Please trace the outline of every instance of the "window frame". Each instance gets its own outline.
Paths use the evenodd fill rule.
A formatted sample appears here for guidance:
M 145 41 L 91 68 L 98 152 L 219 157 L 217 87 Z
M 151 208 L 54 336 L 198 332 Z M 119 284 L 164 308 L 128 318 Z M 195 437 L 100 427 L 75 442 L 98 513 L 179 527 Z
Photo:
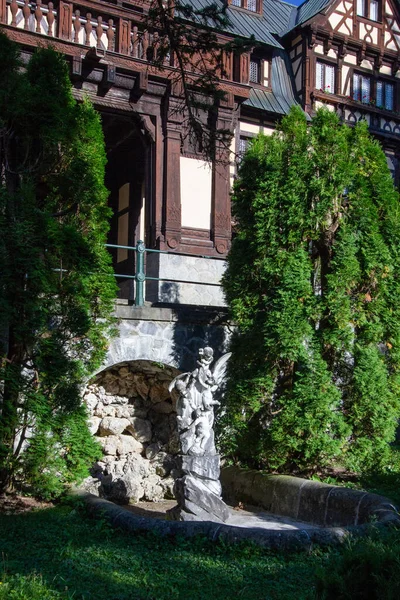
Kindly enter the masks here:
M 365 105 L 371 105 L 371 101 L 375 96 L 375 90 L 373 86 L 374 82 L 373 76 L 354 70 L 353 73 L 351 85 L 351 97 L 353 101 L 358 102 Z M 362 79 L 363 78 L 369 81 L 369 90 L 368 101 L 362 101 Z M 360 98 L 355 98 L 355 77 L 361 77 L 361 85 L 359 91 Z
M 317 58 L 315 62 L 315 89 L 324 93 L 336 94 L 337 86 L 337 65 Z M 333 69 L 333 89 L 327 91 L 327 88 L 332 86 L 326 84 L 326 67 Z M 318 87 L 317 85 L 318 71 L 318 65 L 322 65 L 321 83 L 322 85 Z
M 255 83 L 260 85 L 261 83 L 262 61 L 260 58 L 251 55 L 249 61 L 249 83 L 251 84 Z M 251 76 L 252 71 L 251 67 L 252 63 L 256 65 L 257 71 L 257 80 L 252 79 Z
M 249 8 L 248 4 L 248 0 L 228 0 L 228 3 L 230 7 L 245 10 L 253 14 L 262 14 L 262 0 L 252 0 L 253 2 L 255 1 L 255 10 Z
M 377 108 L 390 112 L 394 112 L 396 109 L 396 85 L 394 81 L 387 80 L 382 78 L 377 78 L 375 82 L 375 95 L 374 93 L 375 100 L 375 104 Z M 390 108 L 386 107 L 387 93 L 387 86 L 392 86 L 392 107 Z M 383 100 L 382 104 L 378 104 L 377 96 L 378 92 L 378 83 L 382 84 L 382 100 Z
M 355 0 L 355 10 L 356 16 L 365 19 L 367 19 L 373 22 L 380 23 L 382 22 L 382 0 Z M 376 18 L 371 17 L 371 6 L 372 4 L 376 5 L 376 12 L 377 10 Z M 363 10 L 363 14 L 359 14 L 359 5 L 362 4 Z

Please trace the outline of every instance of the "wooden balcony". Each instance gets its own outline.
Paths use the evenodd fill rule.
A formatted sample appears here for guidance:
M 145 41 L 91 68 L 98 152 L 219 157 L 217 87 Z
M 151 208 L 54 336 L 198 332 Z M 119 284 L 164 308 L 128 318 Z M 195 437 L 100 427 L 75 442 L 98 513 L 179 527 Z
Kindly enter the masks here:
M 159 32 L 146 30 L 145 18 L 150 3 L 138 0 L 128 1 L 119 0 L 115 3 L 98 0 L 78 0 L 74 2 L 67 0 L 50 1 L 46 0 L 0 0 L 0 25 L 6 26 L 9 36 L 26 46 L 39 46 L 44 38 L 51 39 L 56 49 L 74 58 L 83 58 L 89 49 L 94 49 L 100 58 L 105 57 L 116 67 L 127 68 L 126 57 L 132 58 L 136 65 L 129 64 L 133 70 L 150 74 L 160 75 L 160 68 L 154 67 L 154 57 L 162 44 L 166 44 L 167 40 Z M 225 75 L 220 87 L 244 99 L 249 96 L 248 80 L 234 81 L 232 54 L 224 58 Z M 162 69 L 166 78 L 174 69 L 174 54 L 163 52 L 164 57 Z M 244 62 L 249 58 L 244 54 L 241 58 Z M 224 42 L 227 36 L 222 36 Z

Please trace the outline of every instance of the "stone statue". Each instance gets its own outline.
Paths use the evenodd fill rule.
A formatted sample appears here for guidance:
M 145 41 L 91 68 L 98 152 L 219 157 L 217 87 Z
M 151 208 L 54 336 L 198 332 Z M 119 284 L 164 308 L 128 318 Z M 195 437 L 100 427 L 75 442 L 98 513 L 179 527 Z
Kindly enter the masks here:
M 220 406 L 219 402 L 213 398 L 213 394 L 218 388 L 225 376 L 226 368 L 231 353 L 225 354 L 217 361 L 212 370 L 210 366 L 213 360 L 213 349 L 208 346 L 199 350 L 199 356 L 196 369 L 189 373 L 181 374 L 172 381 L 169 387 L 170 392 L 175 388 L 179 393 L 179 398 L 177 404 L 177 420 L 182 454 L 193 454 L 192 447 L 196 444 L 196 455 L 216 454 L 213 429 L 214 421 L 214 406 Z M 202 444 L 199 443 L 198 426 L 201 422 Z
M 179 394 L 177 405 L 177 421 L 181 452 L 180 459 L 181 476 L 175 481 L 174 492 L 179 505 L 168 513 L 171 518 L 181 520 L 206 520 L 225 522 L 229 516 L 229 510 L 221 498 L 221 486 L 219 481 L 220 467 L 220 458 L 216 451 L 214 439 L 214 407 L 221 404 L 214 397 L 215 392 L 221 384 L 225 376 L 227 363 L 232 353 L 225 354 L 212 366 L 214 355 L 213 349 L 207 346 L 199 350 L 199 355 L 196 368 L 191 372 L 181 374 L 172 381 L 169 387 L 169 391 L 176 389 Z

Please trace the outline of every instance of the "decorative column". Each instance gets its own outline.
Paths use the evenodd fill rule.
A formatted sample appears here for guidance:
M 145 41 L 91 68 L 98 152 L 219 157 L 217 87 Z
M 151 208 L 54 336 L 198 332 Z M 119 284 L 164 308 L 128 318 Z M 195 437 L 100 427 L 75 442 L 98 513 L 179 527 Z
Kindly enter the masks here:
M 6 0 L 0 0 L 0 23 L 2 23 L 6 24 L 7 18 L 7 11 Z
M 229 142 L 218 142 L 216 155 L 217 159 L 213 166 L 212 195 L 211 234 L 216 251 L 220 254 L 226 254 L 229 249 L 231 237 L 231 220 L 230 197 L 230 155 Z M 233 126 L 233 98 L 228 97 L 224 105 L 219 107 L 217 126 L 219 130 L 232 130 Z
M 71 41 L 72 37 L 72 25 L 73 7 L 72 3 L 61 1 L 59 6 L 58 23 L 58 37 L 66 40 Z
M 167 121 L 165 125 L 164 142 L 165 153 L 164 154 L 164 203 L 165 209 L 164 234 L 167 247 L 174 250 L 179 246 L 181 239 L 181 208 L 180 185 L 180 158 L 181 138 L 180 134 L 181 130 L 181 118 L 177 99 L 170 97 L 167 117 Z
M 119 22 L 117 44 L 117 51 L 122 54 L 128 55 L 130 50 L 131 38 L 131 33 L 132 25 L 130 20 L 120 18 Z

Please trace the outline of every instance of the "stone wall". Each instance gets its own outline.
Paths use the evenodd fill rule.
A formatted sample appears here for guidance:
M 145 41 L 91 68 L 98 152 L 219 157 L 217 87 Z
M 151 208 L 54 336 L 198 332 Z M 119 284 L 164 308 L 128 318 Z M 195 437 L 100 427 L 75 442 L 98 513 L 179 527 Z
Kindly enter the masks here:
M 152 302 L 158 302 L 200 306 L 225 307 L 226 303 L 220 282 L 226 268 L 226 262 L 218 258 L 210 258 L 172 254 L 149 253 L 147 257 L 147 275 L 153 277 L 159 277 L 162 281 L 148 281 L 146 287 L 146 299 Z
M 172 490 L 176 467 L 174 457 L 179 451 L 178 437 L 176 425 L 176 392 L 168 393 L 169 384 L 179 371 L 173 367 L 148 361 L 131 361 L 107 369 L 96 376 L 88 385 L 84 394 L 84 399 L 90 415 L 89 422 L 91 431 L 103 449 L 103 458 L 93 466 L 91 476 L 83 483 L 83 489 L 119 503 L 136 502 L 140 500 L 155 501 L 165 498 L 173 498 Z
M 229 340 L 231 333 L 225 309 L 213 309 L 205 307 L 181 307 L 174 308 L 146 306 L 142 307 L 123 305 L 116 305 L 116 315 L 119 320 L 118 326 L 119 335 L 111 340 L 106 359 L 102 370 L 124 362 L 141 361 L 159 362 L 176 368 L 183 372 L 192 370 L 196 363 L 199 348 L 209 344 L 214 350 L 216 359 L 228 351 Z

